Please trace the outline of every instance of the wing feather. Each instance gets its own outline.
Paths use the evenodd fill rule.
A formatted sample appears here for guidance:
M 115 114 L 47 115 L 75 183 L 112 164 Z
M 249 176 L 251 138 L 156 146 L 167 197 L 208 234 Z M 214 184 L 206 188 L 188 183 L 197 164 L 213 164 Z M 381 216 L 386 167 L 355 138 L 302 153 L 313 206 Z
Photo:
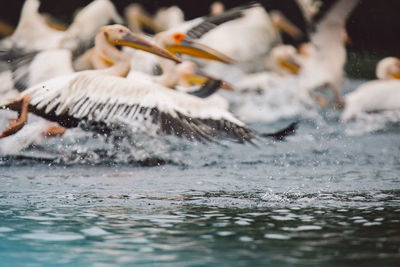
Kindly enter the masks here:
M 189 38 L 196 39 L 200 39 L 204 35 L 213 29 L 226 22 L 240 18 L 244 16 L 244 10 L 260 5 L 255 3 L 251 3 L 246 5 L 240 6 L 229 10 L 225 12 L 220 15 L 212 16 L 204 18 L 200 23 L 195 25 L 186 32 L 186 34 Z
M 59 122 L 61 125 L 75 127 L 77 121 L 110 125 L 124 124 L 143 127 L 154 127 L 157 131 L 191 140 L 208 141 L 221 138 L 232 139 L 241 142 L 249 141 L 256 136 L 255 132 L 248 129 L 228 111 L 214 106 L 206 100 L 168 89 L 156 83 L 141 81 L 134 84 L 128 80 L 122 78 L 97 74 L 96 71 L 86 71 L 63 77 L 59 77 L 48 81 L 31 88 L 23 93 L 31 95 L 31 110 L 49 119 Z

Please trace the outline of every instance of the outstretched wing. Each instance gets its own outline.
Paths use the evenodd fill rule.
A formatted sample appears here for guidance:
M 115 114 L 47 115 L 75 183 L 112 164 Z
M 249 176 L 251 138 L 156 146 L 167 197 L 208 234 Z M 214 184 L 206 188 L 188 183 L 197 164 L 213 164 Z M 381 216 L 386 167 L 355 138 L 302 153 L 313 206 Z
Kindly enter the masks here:
M 199 39 L 205 34 L 211 30 L 224 23 L 233 20 L 240 18 L 244 16 L 244 10 L 260 5 L 255 3 L 251 3 L 246 5 L 245 5 L 231 9 L 225 12 L 220 15 L 213 16 L 202 18 L 200 23 L 195 25 L 186 32 L 186 35 L 190 38 L 195 39 Z
M 342 44 L 345 32 L 345 24 L 347 19 L 350 14 L 354 9 L 359 2 L 359 0 L 338 0 L 328 7 L 326 13 L 321 14 L 317 14 L 314 21 L 312 25 L 313 31 L 311 34 L 311 39 L 314 44 L 319 47 L 326 47 L 333 42 L 337 43 L 338 42 Z
M 242 122 L 237 119 L 228 111 L 211 105 L 207 100 L 168 89 L 156 83 L 141 81 L 132 84 L 126 79 L 110 76 L 100 75 L 93 71 L 87 71 L 79 73 L 56 78 L 38 85 L 24 92 L 31 96 L 30 111 L 50 120 L 55 121 L 66 127 L 75 127 L 82 121 L 111 127 L 122 124 L 137 128 L 143 127 L 149 131 L 154 131 L 186 138 L 190 140 L 208 141 L 222 138 L 231 139 L 241 142 L 251 141 L 257 134 L 251 130 L 246 128 Z

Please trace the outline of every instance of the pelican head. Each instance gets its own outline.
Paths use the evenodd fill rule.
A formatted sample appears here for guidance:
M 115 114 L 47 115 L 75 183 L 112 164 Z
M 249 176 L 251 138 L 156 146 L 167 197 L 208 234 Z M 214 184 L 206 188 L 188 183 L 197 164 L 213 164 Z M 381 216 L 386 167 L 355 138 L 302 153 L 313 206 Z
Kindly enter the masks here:
M 189 39 L 188 39 L 184 33 L 176 32 L 160 32 L 155 37 L 157 44 L 166 49 L 170 52 L 174 54 L 184 54 L 195 57 L 200 58 L 222 62 L 228 64 L 233 64 L 237 62 L 228 56 L 212 48 Z
M 297 74 L 300 72 L 301 66 L 298 55 L 296 50 L 293 46 L 289 45 L 281 45 L 272 49 L 270 53 L 269 64 L 272 69 L 278 73 L 283 74 Z
M 172 7 L 164 8 L 160 8 L 157 12 L 154 17 L 154 21 L 153 21 L 158 28 L 158 32 L 176 27 L 184 23 L 185 20 L 183 11 L 177 6 L 170 6 Z
M 137 49 L 143 50 L 174 61 L 177 63 L 183 62 L 178 58 L 166 50 L 155 45 L 147 41 L 130 31 L 127 27 L 120 25 L 115 25 L 110 25 L 102 27 L 99 31 L 99 34 L 104 35 L 108 43 L 114 46 L 126 46 L 131 47 Z
M 225 7 L 223 3 L 218 1 L 214 2 L 213 2 L 210 7 L 210 14 L 213 16 L 215 16 L 223 14 L 225 10 Z
M 380 79 L 390 80 L 391 79 L 400 79 L 400 59 L 395 57 L 388 57 L 379 61 L 376 68 L 376 76 Z

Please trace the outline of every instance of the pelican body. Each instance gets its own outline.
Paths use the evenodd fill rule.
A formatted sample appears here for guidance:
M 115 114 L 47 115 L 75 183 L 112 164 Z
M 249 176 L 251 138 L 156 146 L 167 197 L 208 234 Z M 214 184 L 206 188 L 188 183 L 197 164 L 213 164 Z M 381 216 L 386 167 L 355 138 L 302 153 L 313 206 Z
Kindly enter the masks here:
M 345 96 L 345 108 L 341 116 L 341 121 L 346 122 L 357 118 L 360 114 L 370 112 L 375 112 L 395 110 L 400 110 L 400 59 L 393 57 L 387 57 L 378 62 L 376 69 L 376 75 L 379 80 L 370 81 L 363 84 L 354 91 Z

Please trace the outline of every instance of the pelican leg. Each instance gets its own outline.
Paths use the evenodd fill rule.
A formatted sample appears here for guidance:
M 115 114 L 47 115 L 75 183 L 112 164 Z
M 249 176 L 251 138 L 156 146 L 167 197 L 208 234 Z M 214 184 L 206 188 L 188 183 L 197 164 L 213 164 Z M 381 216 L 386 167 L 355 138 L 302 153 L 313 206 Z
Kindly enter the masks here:
M 343 109 L 345 105 L 345 102 L 342 97 L 341 97 L 339 88 L 335 87 L 331 87 L 333 86 L 329 87 L 332 89 L 333 94 L 336 104 L 336 106 L 334 106 L 338 109 Z
M 46 138 L 48 137 L 52 137 L 61 136 L 65 133 L 66 129 L 67 128 L 58 125 L 54 125 L 49 127 L 44 131 L 42 133 Z
M 31 98 L 27 95 L 20 100 L 12 103 L 7 106 L 18 107 L 20 107 L 19 114 L 17 119 L 11 119 L 9 120 L 9 124 L 4 131 L 0 134 L 0 138 L 3 138 L 14 134 L 23 128 L 23 127 L 27 121 L 28 117 L 28 110 L 30 99 Z
M 328 101 L 323 97 L 318 95 L 311 92 L 310 94 L 313 99 L 319 104 L 321 108 L 326 108 L 328 104 Z

